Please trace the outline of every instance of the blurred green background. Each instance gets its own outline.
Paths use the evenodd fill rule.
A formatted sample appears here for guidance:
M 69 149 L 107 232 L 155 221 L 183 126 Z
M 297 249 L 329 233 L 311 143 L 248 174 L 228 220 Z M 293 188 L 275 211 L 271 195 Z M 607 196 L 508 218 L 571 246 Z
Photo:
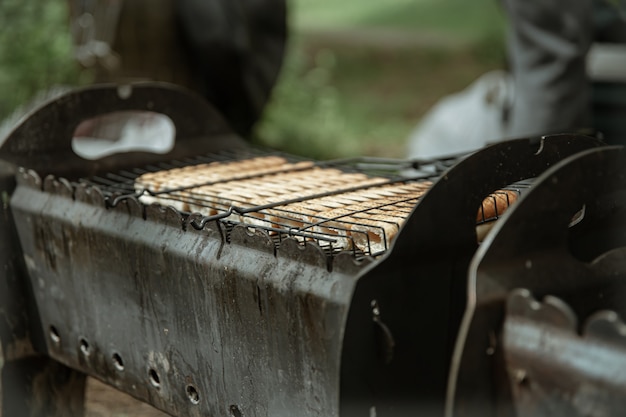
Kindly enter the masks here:
M 289 5 L 290 40 L 284 66 L 270 102 L 255 131 L 254 142 L 290 152 L 318 158 L 328 158 L 361 155 L 400 157 L 404 154 L 406 138 L 424 113 L 443 96 L 459 91 L 484 72 L 505 66 L 503 36 L 505 20 L 497 0 L 387 0 L 383 2 L 379 0 L 290 0 Z M 1 0 L 0 5 L 0 89 L 0 118 L 5 118 L 39 91 L 56 84 L 73 85 L 89 82 L 89 74 L 79 73 L 72 60 L 66 4 L 65 0 Z

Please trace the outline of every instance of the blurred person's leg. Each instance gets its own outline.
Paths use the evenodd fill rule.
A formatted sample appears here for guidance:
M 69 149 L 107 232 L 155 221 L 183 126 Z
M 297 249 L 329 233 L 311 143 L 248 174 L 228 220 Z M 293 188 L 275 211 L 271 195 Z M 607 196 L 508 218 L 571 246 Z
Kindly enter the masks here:
M 585 71 L 585 59 L 593 38 L 593 11 L 592 0 L 503 0 L 509 19 L 508 49 L 511 68 L 515 84 L 515 97 L 510 117 L 507 136 L 520 136 L 553 132 L 591 126 L 590 103 L 591 87 Z
M 287 34 L 286 18 L 286 0 L 176 0 L 175 5 L 185 49 L 190 67 L 198 85 L 197 89 L 224 114 L 235 130 L 244 136 L 248 136 L 254 124 L 261 114 L 268 100 L 272 88 L 276 81 L 282 62 Z

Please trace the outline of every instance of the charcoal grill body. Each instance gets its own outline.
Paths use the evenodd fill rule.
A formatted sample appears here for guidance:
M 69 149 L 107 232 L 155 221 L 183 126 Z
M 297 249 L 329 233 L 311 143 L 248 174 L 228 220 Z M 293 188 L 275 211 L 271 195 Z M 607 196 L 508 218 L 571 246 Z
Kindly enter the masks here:
M 294 240 L 283 240 L 279 253 L 267 233 L 251 234 L 244 226 L 228 230 L 219 222 L 198 223 L 170 208 L 141 205 L 136 199 L 106 200 L 98 188 L 75 185 L 75 177 L 217 151 L 238 152 L 245 148 L 212 109 L 175 87 L 134 85 L 130 98 L 110 88 L 87 89 L 49 104 L 18 127 L 1 151 L 8 174 L 6 178 L 3 229 L 11 231 L 2 242 L 13 251 L 1 260 L 18 272 L 3 275 L 3 285 L 14 284 L 1 308 L 25 320 L 19 329 L 3 333 L 3 347 L 19 337 L 37 343 L 29 352 L 55 367 L 67 370 L 69 380 L 78 382 L 64 390 L 61 382 L 47 385 L 44 390 L 61 394 L 39 402 L 32 383 L 24 382 L 25 394 L 12 398 L 7 387 L 14 382 L 4 365 L 2 403 L 4 415 L 30 415 L 33 409 L 43 415 L 79 415 L 86 374 L 92 375 L 173 415 L 294 415 L 336 415 L 339 401 L 339 366 L 343 325 L 358 270 L 369 261 L 356 262 L 351 256 L 337 256 L 330 266 L 326 255 L 315 245 L 302 246 Z M 152 110 L 170 116 L 177 128 L 177 146 L 167 155 L 132 154 L 105 158 L 93 163 L 77 158 L 70 150 L 71 134 L 80 121 L 105 110 Z M 19 170 L 17 188 L 14 180 L 18 164 L 34 170 Z M 34 366 L 36 375 L 44 375 L 44 368 Z
M 589 150 L 565 159 L 538 178 L 532 190 L 506 214 L 476 255 L 470 268 L 468 288 L 469 300 L 457 342 L 451 373 L 447 415 L 462 416 L 516 415 L 521 416 L 576 415 L 622 415 L 624 410 L 626 359 L 624 328 L 626 289 L 626 155 L 622 147 Z
M 278 248 L 268 233 L 239 226 L 232 229 L 217 221 L 199 222 L 170 208 L 142 205 L 134 198 L 106 198 L 98 187 L 76 184 L 73 178 L 221 150 L 244 151 L 246 147 L 227 130 L 220 117 L 204 104 L 189 107 L 179 89 L 137 85 L 129 97 L 116 95 L 116 89 L 94 89 L 67 97 L 29 118 L 0 151 L 9 172 L 3 190 L 11 200 L 4 208 L 12 253 L 2 260 L 17 272 L 5 275 L 18 304 L 12 311 L 21 314 L 28 339 L 36 341 L 33 351 L 53 365 L 63 367 L 79 389 L 85 374 L 92 375 L 173 415 L 322 416 L 442 414 L 451 353 L 465 304 L 467 266 L 477 247 L 475 230 L 476 210 L 489 192 L 521 179 L 533 177 L 566 156 L 600 145 L 599 141 L 586 137 L 557 136 L 541 140 L 520 140 L 494 146 L 468 158 L 447 172 L 418 204 L 387 254 L 377 259 L 367 258 L 357 261 L 347 252 L 330 257 L 314 243 L 285 239 Z M 107 103 L 108 109 L 148 109 L 169 115 L 177 126 L 177 145 L 169 155 L 138 155 L 108 157 L 93 164 L 70 154 L 69 140 L 74 127 L 84 118 L 97 115 L 86 103 Z M 71 411 L 70 406 L 56 400 L 59 415 Z M 16 403 L 2 391 L 3 406 Z M 51 131 L 36 129 L 48 123 Z
M 84 387 L 85 376 L 37 352 L 36 345 L 41 346 L 38 331 L 39 312 L 33 298 L 28 278 L 24 275 L 22 256 L 9 201 L 10 195 L 15 186 L 14 172 L 6 164 L 0 163 L 0 193 L 2 197 L 0 223 L 0 389 L 2 401 L 0 405 L 0 415 L 12 416 L 27 415 L 37 416 L 56 415 L 57 410 L 61 411 L 60 415 L 68 412 L 78 415 L 83 411 Z
M 377 415 L 389 416 L 404 415 L 443 415 L 448 378 L 454 346 L 467 300 L 467 274 L 469 265 L 478 247 L 475 226 L 476 209 L 486 194 L 520 180 L 539 176 L 545 169 L 570 155 L 601 145 L 597 140 L 580 136 L 556 135 L 536 140 L 521 139 L 491 146 L 465 159 L 447 171 L 417 205 L 386 257 L 370 267 L 359 280 L 352 300 L 346 330 L 342 367 L 342 391 L 345 396 L 343 405 L 347 415 L 365 415 L 373 406 Z M 381 314 L 379 318 L 372 316 L 372 300 Z M 389 340 L 395 340 L 393 352 L 386 348 Z M 383 329 L 378 323 L 378 319 L 385 324 Z
M 344 321 L 355 278 L 338 265 L 329 273 L 325 255 L 313 246 L 301 247 L 296 241 L 285 241 L 276 255 L 270 236 L 252 235 L 243 227 L 232 230 L 226 243 L 226 232 L 213 222 L 200 231 L 183 229 L 182 217 L 174 210 L 149 207 L 145 213 L 137 203 L 122 204 L 108 210 L 95 190 L 74 190 L 74 199 L 63 188 L 60 195 L 45 187 L 43 191 L 31 186 L 19 186 L 12 198 L 14 214 L 23 220 L 18 227 L 29 276 L 35 285 L 35 299 L 43 311 L 42 328 L 46 336 L 46 352 L 54 359 L 80 371 L 98 376 L 108 383 L 174 415 L 227 415 L 233 408 L 246 415 L 291 415 L 296 409 L 300 415 L 322 416 L 335 414 L 339 391 L 337 374 Z

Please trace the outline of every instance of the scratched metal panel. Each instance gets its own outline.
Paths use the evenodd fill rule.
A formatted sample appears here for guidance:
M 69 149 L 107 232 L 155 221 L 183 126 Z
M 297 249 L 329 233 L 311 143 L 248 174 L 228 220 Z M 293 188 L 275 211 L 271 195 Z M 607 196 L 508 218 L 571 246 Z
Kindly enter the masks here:
M 343 274 L 341 264 L 329 272 L 325 255 L 317 247 L 285 241 L 276 255 L 268 236 L 250 234 L 246 229 L 234 229 L 227 244 L 217 223 L 211 223 L 202 230 L 183 230 L 181 216 L 173 210 L 150 207 L 142 214 L 142 207 L 131 201 L 105 211 L 102 198 L 94 189 L 76 188 L 73 199 L 69 187 L 47 180 L 46 192 L 23 184 L 18 187 L 10 202 L 15 216 L 21 219 L 17 225 L 26 264 L 47 338 L 48 354 L 54 359 L 99 378 L 169 413 L 181 415 L 222 415 L 242 413 L 247 416 L 287 415 L 296 410 L 302 416 L 330 416 L 338 414 L 340 358 L 344 324 L 355 281 L 353 270 Z

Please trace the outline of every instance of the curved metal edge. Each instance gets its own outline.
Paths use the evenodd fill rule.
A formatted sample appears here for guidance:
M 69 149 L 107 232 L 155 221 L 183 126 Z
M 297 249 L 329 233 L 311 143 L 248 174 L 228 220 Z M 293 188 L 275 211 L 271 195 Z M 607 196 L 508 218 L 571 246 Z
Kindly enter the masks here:
M 17 178 L 18 185 L 24 185 L 51 194 L 56 195 L 110 210 L 183 229 L 188 232 L 219 236 L 224 243 L 228 242 L 269 253 L 278 256 L 278 255 L 347 275 L 355 275 L 375 261 L 371 258 L 356 259 L 351 252 L 346 251 L 329 257 L 317 243 L 310 241 L 302 242 L 295 238 L 283 239 L 278 249 L 267 231 L 245 225 L 236 225 L 228 235 L 229 239 L 226 239 L 226 232 L 219 220 L 206 221 L 207 217 L 199 213 L 185 214 L 173 207 L 156 204 L 146 205 L 142 203 L 134 196 L 125 196 L 108 198 L 99 187 L 82 183 L 73 184 L 65 178 L 48 175 L 42 181 L 36 171 L 19 167 Z
M 259 229 L 250 228 L 245 225 L 236 225 L 230 233 L 230 243 L 261 251 L 275 256 L 275 246 L 271 238 L 267 232 Z
M 468 266 L 478 246 L 476 235 L 476 215 L 481 203 L 488 194 L 517 181 L 538 176 L 549 167 L 566 157 L 591 148 L 598 148 L 604 144 L 598 139 L 579 135 L 554 135 L 545 137 L 520 139 L 499 143 L 483 149 L 466 158 L 448 170 L 421 199 L 392 244 L 389 252 L 378 262 L 364 269 L 358 281 L 346 326 L 346 340 L 343 353 L 342 370 L 343 390 L 363 400 L 357 415 L 368 412 L 367 402 L 378 394 L 380 405 L 394 397 L 401 398 L 413 407 L 413 412 L 443 413 L 450 363 L 458 330 L 465 310 Z M 375 299 L 382 310 L 386 312 L 385 323 L 398 342 L 394 360 L 384 368 L 377 365 L 375 329 L 372 325 L 370 303 Z M 361 373 L 361 380 L 351 377 L 350 373 Z M 365 375 L 360 369 L 368 368 L 372 370 Z
M 75 187 L 74 196 L 75 200 L 81 202 L 85 203 L 99 207 L 106 207 L 106 199 L 102 191 L 98 187 L 80 184 Z M 50 176 L 45 178 L 50 178 Z
M 145 213 L 144 209 L 145 207 L 136 197 L 132 196 L 131 197 L 120 199 L 116 201 L 114 198 L 115 204 L 112 204 L 110 200 L 107 203 L 109 209 L 115 211 L 128 214 L 133 217 L 138 217 L 145 218 Z
M 16 177 L 16 181 L 17 185 L 21 185 L 38 190 L 42 190 L 43 185 L 41 178 L 36 171 L 21 167 L 17 169 Z
M 604 310 L 595 313 L 586 320 L 583 329 L 583 336 L 590 340 L 594 340 L 611 344 L 622 348 L 626 348 L 626 324 L 621 316 L 613 310 Z
M 573 332 L 577 332 L 578 324 L 577 316 L 569 306 L 559 298 L 549 295 L 544 297 L 543 301 L 538 301 L 528 289 L 517 289 L 510 292 L 507 300 L 506 311 L 507 316 L 515 316 L 527 318 L 530 320 L 540 321 L 554 327 Z
M 277 256 L 292 259 L 296 259 L 301 262 L 324 269 L 328 268 L 327 257 L 323 250 L 315 242 L 305 242 L 305 244 L 300 243 L 296 238 L 288 238 L 281 241 L 280 246 L 277 251 Z
M 355 276 L 368 267 L 376 261 L 375 259 L 370 257 L 366 257 L 361 259 L 356 259 L 352 253 L 348 251 L 344 251 L 334 256 L 332 266 L 332 270 L 336 272 Z
M 67 198 L 74 199 L 74 189 L 69 181 L 64 178 L 57 178 L 51 175 L 49 175 L 44 178 L 43 185 L 43 192 L 53 193 Z
M 591 148 L 597 148 L 605 145 L 599 139 L 581 135 L 560 134 L 533 138 L 518 139 L 491 145 L 465 158 L 448 170 L 431 188 L 419 202 L 394 241 L 389 256 L 395 256 L 403 252 L 403 247 L 410 247 L 415 240 L 430 247 L 432 252 L 436 252 L 442 247 L 451 247 L 451 241 L 463 241 L 476 247 L 476 236 L 475 232 L 476 214 L 482 201 L 490 193 L 517 181 L 537 177 L 549 168 L 565 158 Z
M 172 207 L 168 206 L 163 206 L 156 204 L 152 204 L 145 207 L 145 219 L 148 221 L 155 221 L 160 224 L 164 224 L 169 225 L 176 228 L 183 229 L 183 225 L 184 219 L 182 214 L 176 209 Z
M 617 415 L 624 409 L 624 393 L 626 389 L 626 379 L 623 374 L 626 355 L 626 326 L 615 311 L 605 310 L 597 311 L 588 318 L 582 332 L 577 329 L 575 312 L 564 300 L 548 294 L 542 302 L 537 301 L 528 290 L 512 290 L 507 298 L 500 348 L 503 352 L 503 371 L 506 375 L 502 384 L 509 387 L 510 398 L 498 401 L 508 407 L 510 413 L 519 416 L 588 415 L 591 410 L 602 415 Z M 498 415 L 503 415 L 503 405 L 498 406 Z
M 165 83 L 135 83 L 126 85 L 99 85 L 76 89 L 42 105 L 27 116 L 14 129 L 0 149 L 0 158 L 16 165 L 36 169 L 44 174 L 71 175 L 87 175 L 135 165 L 139 162 L 149 163 L 161 160 L 201 154 L 219 150 L 245 147 L 244 141 L 235 135 L 218 112 L 200 96 L 180 87 Z M 80 122 L 107 113 L 126 110 L 138 110 L 156 112 L 168 116 L 173 122 L 176 129 L 176 139 L 173 150 L 163 156 L 144 152 L 132 152 L 113 155 L 94 161 L 85 160 L 76 155 L 71 148 L 73 133 Z
M 494 415 L 496 406 L 488 397 L 494 392 L 491 380 L 499 354 L 484 355 L 490 348 L 490 340 L 498 336 L 504 312 L 504 301 L 510 289 L 524 287 L 540 294 L 568 294 L 578 315 L 589 294 L 574 295 L 591 284 L 585 282 L 599 273 L 600 268 L 591 268 L 570 254 L 567 247 L 568 227 L 574 214 L 584 205 L 609 192 L 626 188 L 626 153 L 621 147 L 603 147 L 583 151 L 566 158 L 548 169 L 536 180 L 533 188 L 505 213 L 476 253 L 470 266 L 467 288 L 467 304 L 454 351 L 448 388 L 446 416 Z M 606 280 L 601 285 L 609 285 Z

